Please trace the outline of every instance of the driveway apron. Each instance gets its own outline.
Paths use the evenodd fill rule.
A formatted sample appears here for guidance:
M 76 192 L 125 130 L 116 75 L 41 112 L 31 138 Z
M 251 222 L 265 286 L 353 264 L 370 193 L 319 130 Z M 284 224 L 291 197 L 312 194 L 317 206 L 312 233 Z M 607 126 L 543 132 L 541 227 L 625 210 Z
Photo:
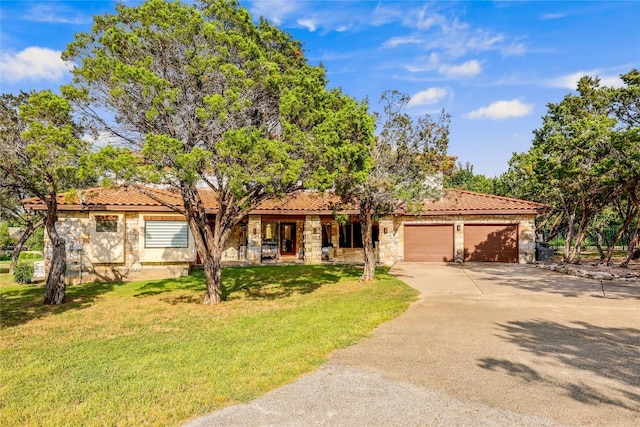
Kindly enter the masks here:
M 248 426 L 267 425 L 290 426 L 542 426 L 559 425 L 594 426 L 640 426 L 640 284 L 623 282 L 602 284 L 597 281 L 566 276 L 525 265 L 400 263 L 391 270 L 393 274 L 420 291 L 420 299 L 401 316 L 380 326 L 370 336 L 353 346 L 335 353 L 321 369 L 249 403 L 223 409 L 189 422 L 188 426 Z

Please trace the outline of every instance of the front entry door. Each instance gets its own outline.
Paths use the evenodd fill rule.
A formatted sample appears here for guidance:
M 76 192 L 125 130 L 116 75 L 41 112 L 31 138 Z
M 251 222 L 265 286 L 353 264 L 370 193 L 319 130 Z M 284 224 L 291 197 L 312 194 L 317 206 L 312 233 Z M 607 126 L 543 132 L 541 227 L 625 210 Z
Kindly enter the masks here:
M 296 223 L 282 223 L 280 229 L 280 245 L 281 255 L 296 255 Z

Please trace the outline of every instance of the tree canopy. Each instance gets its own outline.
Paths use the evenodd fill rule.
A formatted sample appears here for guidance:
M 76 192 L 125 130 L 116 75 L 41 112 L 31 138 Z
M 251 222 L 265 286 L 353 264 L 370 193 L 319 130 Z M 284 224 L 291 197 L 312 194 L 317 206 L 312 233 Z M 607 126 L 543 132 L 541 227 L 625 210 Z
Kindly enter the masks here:
M 375 274 L 375 260 L 373 252 L 372 229 L 373 221 L 391 213 L 402 204 L 411 211 L 418 212 L 426 199 L 442 197 L 441 172 L 445 162 L 448 145 L 450 116 L 443 111 L 435 121 L 428 115 L 421 116 L 415 120 L 405 111 L 410 97 L 395 90 L 390 90 L 383 94 L 380 101 L 383 107 L 383 113 L 376 115 L 376 124 L 378 132 L 372 145 L 368 146 L 368 155 L 365 168 L 357 168 L 353 171 L 346 170 L 336 182 L 336 191 L 345 203 L 358 205 L 361 227 L 362 227 L 365 267 L 362 279 L 366 281 L 373 279 Z
M 46 204 L 45 226 L 47 234 L 52 246 L 51 264 L 45 287 L 45 304 L 61 304 L 65 298 L 65 286 L 63 274 L 66 264 L 65 239 L 58 234 L 55 225 L 58 219 L 57 202 L 56 198 L 59 192 L 76 187 L 79 182 L 77 174 L 81 157 L 87 152 L 88 144 L 79 137 L 81 130 L 73 119 L 71 106 L 67 100 L 49 91 L 18 95 L 3 95 L 0 101 L 1 135 L 0 156 L 3 160 L 0 164 L 0 172 L 2 179 L 0 186 L 5 189 L 10 187 L 13 194 L 36 197 Z
M 64 90 L 98 131 L 120 138 L 119 146 L 106 147 L 97 163 L 108 166 L 117 182 L 165 184 L 178 191 L 182 197 L 182 206 L 168 206 L 186 215 L 204 266 L 207 285 L 204 302 L 209 304 L 219 303 L 221 294 L 220 261 L 224 247 L 233 227 L 253 208 L 266 199 L 277 198 L 304 188 L 324 189 L 330 186 L 346 164 L 362 164 L 372 129 L 366 106 L 351 99 L 336 89 L 328 91 L 325 69 L 307 64 L 301 44 L 286 33 L 264 20 L 254 23 L 249 13 L 234 0 L 202 0 L 192 5 L 161 0 L 149 0 L 137 6 L 117 5 L 116 13 L 95 17 L 92 32 L 76 35 L 76 40 L 68 46 L 63 58 L 75 62 L 74 83 Z M 215 190 L 218 206 L 211 228 L 198 191 L 201 186 Z M 113 120 L 107 120 L 104 110 L 113 115 Z
M 501 179 L 511 195 L 547 203 L 551 208 L 543 224 L 551 235 L 562 233 L 566 236 L 564 258 L 568 262 L 578 262 L 585 237 L 598 234 L 597 229 L 606 218 L 618 217 L 621 230 L 603 258 L 608 263 L 612 249 L 622 235 L 634 222 L 638 223 L 639 160 L 640 141 L 638 137 L 640 80 L 638 70 L 633 70 L 621 77 L 625 84 L 621 89 L 602 86 L 599 79 L 585 76 L 579 80 L 576 94 L 567 94 L 560 103 L 550 103 L 541 128 L 535 130 L 532 147 L 528 152 L 514 155 L 510 162 L 510 169 Z M 637 231 L 635 241 L 630 246 L 630 254 L 637 241 Z M 632 204 L 625 204 L 625 199 Z

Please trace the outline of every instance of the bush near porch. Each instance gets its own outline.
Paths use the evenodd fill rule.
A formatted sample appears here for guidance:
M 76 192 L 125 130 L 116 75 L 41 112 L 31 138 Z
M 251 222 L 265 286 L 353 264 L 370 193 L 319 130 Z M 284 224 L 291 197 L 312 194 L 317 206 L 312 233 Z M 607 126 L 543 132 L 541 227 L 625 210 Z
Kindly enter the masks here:
M 177 425 L 188 419 L 228 405 L 247 401 L 318 367 L 333 350 L 353 344 L 381 323 L 400 314 L 416 296 L 416 292 L 381 269 L 375 282 L 365 284 L 358 281 L 361 270 L 348 266 L 297 266 L 226 268 L 223 273 L 227 299 L 222 305 L 211 307 L 200 305 L 205 281 L 201 271 L 179 279 L 127 283 L 89 284 L 68 287 L 66 304 L 59 306 L 42 306 L 43 287 L 12 284 L 7 274 L 0 274 L 2 325 L 0 333 L 0 399 L 3 403 L 0 425 L 137 425 Z

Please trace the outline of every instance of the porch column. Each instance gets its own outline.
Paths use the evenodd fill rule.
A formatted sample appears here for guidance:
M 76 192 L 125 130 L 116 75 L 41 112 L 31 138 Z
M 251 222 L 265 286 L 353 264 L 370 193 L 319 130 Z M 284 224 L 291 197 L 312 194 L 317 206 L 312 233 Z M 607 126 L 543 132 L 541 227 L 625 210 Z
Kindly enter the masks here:
M 317 215 L 307 215 L 305 219 L 303 235 L 304 245 L 304 260 L 305 264 L 320 264 L 322 259 L 322 231 L 320 217 Z
M 521 264 L 532 263 L 535 261 L 535 217 L 522 218 L 519 223 L 518 232 L 519 230 L 519 236 L 518 240 L 519 244 L 519 258 L 518 262 Z
M 393 217 L 386 217 L 381 219 L 378 221 L 379 227 L 379 232 L 378 251 L 380 264 L 387 266 L 391 266 L 397 261 L 397 254 L 395 238 L 394 224 Z
M 257 264 L 261 263 L 262 230 L 261 221 L 261 215 L 249 215 L 247 227 L 247 232 L 248 236 L 247 243 L 247 261 L 251 263 Z

